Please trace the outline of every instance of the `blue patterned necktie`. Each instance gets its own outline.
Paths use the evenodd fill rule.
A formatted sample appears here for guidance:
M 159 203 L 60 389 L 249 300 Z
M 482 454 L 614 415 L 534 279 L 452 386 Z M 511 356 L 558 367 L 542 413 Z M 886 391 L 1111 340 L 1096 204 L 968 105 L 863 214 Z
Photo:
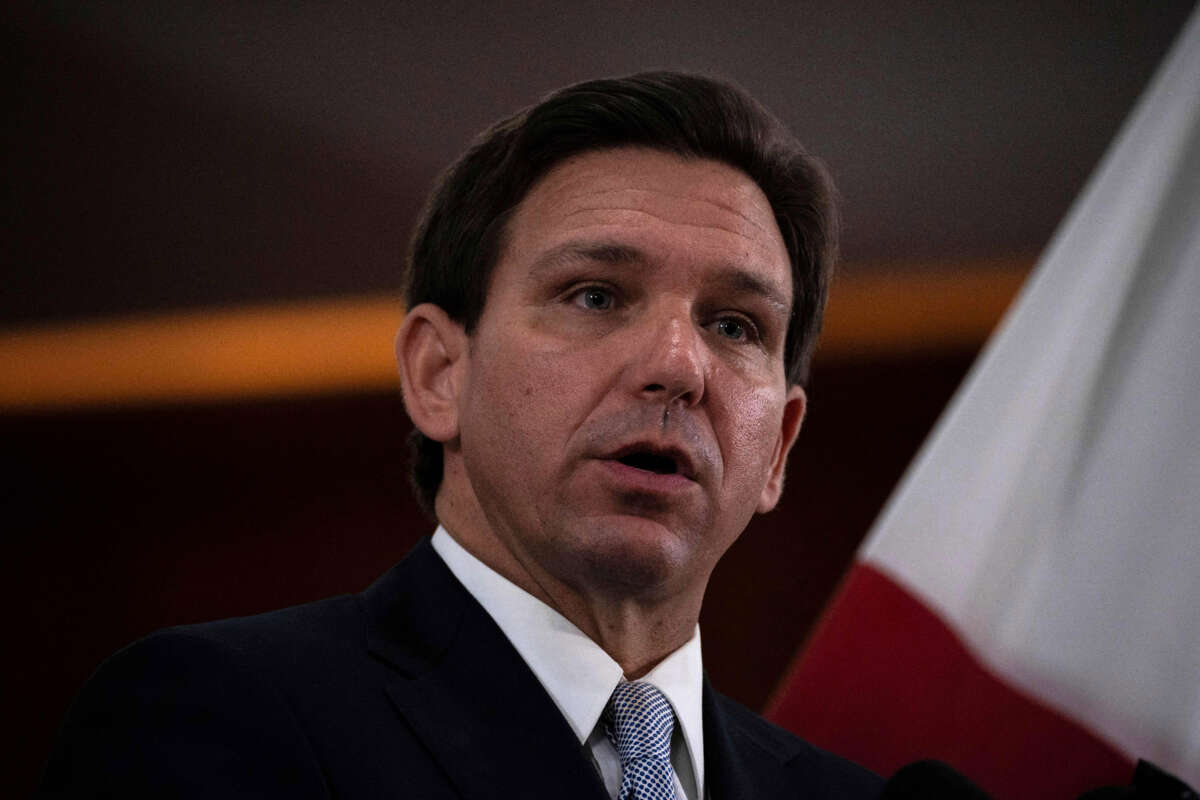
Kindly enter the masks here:
M 603 717 L 605 733 L 616 749 L 622 766 L 622 778 L 617 800 L 675 800 L 675 774 L 670 761 L 672 735 L 675 721 L 672 709 L 665 696 L 652 684 L 641 682 L 622 682 L 616 687 Z

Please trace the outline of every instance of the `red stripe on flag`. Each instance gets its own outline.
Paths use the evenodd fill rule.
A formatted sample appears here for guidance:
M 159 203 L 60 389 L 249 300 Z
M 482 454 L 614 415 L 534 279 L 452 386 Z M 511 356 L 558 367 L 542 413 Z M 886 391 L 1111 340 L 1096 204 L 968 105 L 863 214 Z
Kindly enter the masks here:
M 880 571 L 857 563 L 806 649 L 791 670 L 767 712 L 771 719 L 810 741 L 886 775 L 915 760 L 934 757 L 950 764 L 999 798 L 1069 798 L 1102 785 L 1126 785 L 1133 773 L 1133 762 L 1079 724 L 1018 691 L 982 665 L 937 615 Z

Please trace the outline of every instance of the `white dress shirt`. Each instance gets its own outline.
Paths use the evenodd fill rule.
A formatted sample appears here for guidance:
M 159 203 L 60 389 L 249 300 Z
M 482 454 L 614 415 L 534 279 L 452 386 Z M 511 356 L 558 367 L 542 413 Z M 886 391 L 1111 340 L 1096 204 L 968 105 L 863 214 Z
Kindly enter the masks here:
M 459 545 L 441 525 L 432 538 L 433 548 L 460 582 L 488 612 L 536 676 L 576 734 L 581 745 L 587 743 L 610 796 L 616 799 L 621 779 L 620 757 L 604 733 L 601 716 L 616 685 L 625 679 L 620 665 L 565 617 L 487 566 Z M 639 680 L 651 683 L 665 694 L 675 714 L 676 724 L 672 740 L 671 758 L 676 777 L 676 793 L 679 800 L 703 799 L 704 751 L 701 698 L 703 679 L 699 630 L 698 626 L 692 638 Z

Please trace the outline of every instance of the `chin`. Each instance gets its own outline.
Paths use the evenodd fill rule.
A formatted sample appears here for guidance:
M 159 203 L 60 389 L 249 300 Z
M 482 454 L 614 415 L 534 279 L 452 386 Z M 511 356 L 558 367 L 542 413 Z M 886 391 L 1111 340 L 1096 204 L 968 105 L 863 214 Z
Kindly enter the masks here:
M 585 574 L 580 577 L 595 587 L 605 587 L 624 596 L 651 596 L 664 593 L 670 594 L 686 583 L 691 564 L 691 546 L 685 536 L 654 520 L 630 516 L 613 516 L 590 520 L 585 530 L 579 531 L 574 545 L 578 547 L 579 566 Z

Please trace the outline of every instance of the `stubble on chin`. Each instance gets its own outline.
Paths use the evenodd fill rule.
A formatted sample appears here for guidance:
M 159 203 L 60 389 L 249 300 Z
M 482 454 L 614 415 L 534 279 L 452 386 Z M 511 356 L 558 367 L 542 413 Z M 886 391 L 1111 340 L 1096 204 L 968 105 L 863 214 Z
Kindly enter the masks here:
M 702 567 L 697 562 L 696 556 L 701 543 L 692 541 L 688 533 L 679 531 L 653 519 L 654 514 L 662 511 L 663 498 L 640 496 L 626 499 L 630 502 L 619 514 L 608 514 L 575 521 L 570 531 L 560 531 L 560 535 L 573 541 L 559 541 L 550 557 L 559 562 L 556 570 L 577 594 L 617 602 L 651 603 L 686 592 L 693 579 L 698 578 L 702 588 L 707 576 L 689 575 Z M 632 513 L 637 508 L 641 514 Z

